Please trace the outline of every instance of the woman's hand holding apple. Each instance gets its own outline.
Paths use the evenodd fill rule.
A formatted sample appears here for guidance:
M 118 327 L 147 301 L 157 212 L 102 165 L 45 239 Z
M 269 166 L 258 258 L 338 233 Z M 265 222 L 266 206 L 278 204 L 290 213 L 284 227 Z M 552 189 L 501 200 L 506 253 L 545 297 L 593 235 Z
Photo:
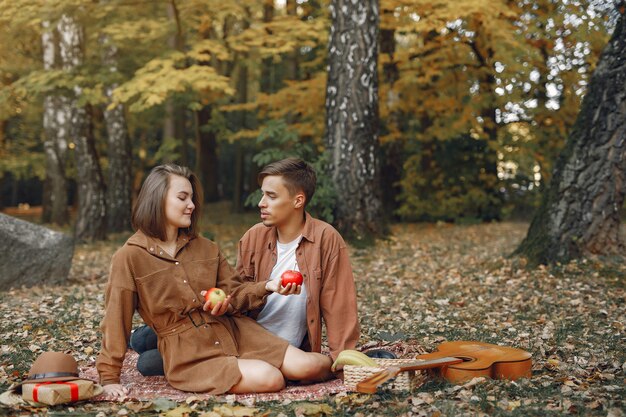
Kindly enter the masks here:
M 210 311 L 212 315 L 216 316 L 220 316 L 233 311 L 233 309 L 230 303 L 231 296 L 226 296 L 223 290 L 217 288 L 213 288 L 207 291 L 201 291 L 201 295 L 205 298 L 205 303 L 203 307 L 203 311 Z

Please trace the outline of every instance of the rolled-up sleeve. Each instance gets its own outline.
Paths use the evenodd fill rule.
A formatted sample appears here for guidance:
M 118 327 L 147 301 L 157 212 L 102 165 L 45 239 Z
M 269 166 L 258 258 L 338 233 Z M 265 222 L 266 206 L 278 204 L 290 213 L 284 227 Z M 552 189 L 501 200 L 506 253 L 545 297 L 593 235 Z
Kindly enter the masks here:
M 257 309 L 264 305 L 267 297 L 270 293 L 265 287 L 266 283 L 265 281 L 258 282 L 254 281 L 254 277 L 248 277 L 244 274 L 240 274 L 232 268 L 226 260 L 224 256 L 220 252 L 220 260 L 218 272 L 218 287 L 223 289 L 226 293 L 231 295 L 231 304 L 236 311 L 243 313 Z

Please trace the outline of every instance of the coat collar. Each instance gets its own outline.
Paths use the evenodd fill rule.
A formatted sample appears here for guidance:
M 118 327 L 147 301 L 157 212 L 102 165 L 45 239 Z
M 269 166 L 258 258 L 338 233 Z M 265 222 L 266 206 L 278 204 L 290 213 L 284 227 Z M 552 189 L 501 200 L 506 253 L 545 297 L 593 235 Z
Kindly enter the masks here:
M 141 247 L 154 255 L 166 258 L 171 258 L 165 251 L 161 251 L 158 249 L 161 241 L 156 238 L 150 237 L 140 230 L 138 230 L 127 240 L 127 244 Z M 190 236 L 185 233 L 180 233 L 177 241 L 176 254 L 194 238 L 195 237 Z

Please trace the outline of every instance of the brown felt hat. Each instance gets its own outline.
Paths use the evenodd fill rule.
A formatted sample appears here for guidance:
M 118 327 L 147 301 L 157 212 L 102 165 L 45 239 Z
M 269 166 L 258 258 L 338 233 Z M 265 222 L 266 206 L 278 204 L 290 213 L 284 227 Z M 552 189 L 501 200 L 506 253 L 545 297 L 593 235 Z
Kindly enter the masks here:
M 78 365 L 75 359 L 69 354 L 61 352 L 42 352 L 39 356 L 33 363 L 29 371 L 28 377 L 17 386 L 20 386 L 25 383 L 34 383 L 58 381 L 66 381 L 80 379 L 86 379 L 79 377 Z

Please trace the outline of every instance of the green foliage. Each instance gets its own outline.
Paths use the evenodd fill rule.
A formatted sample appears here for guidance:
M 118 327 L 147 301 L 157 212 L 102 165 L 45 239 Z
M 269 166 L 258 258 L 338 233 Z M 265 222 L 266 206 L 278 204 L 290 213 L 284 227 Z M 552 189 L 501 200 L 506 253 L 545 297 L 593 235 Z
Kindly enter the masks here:
M 180 151 L 181 141 L 179 138 L 165 137 L 161 142 L 154 156 L 154 160 L 157 164 L 161 163 L 174 162 L 180 158 Z
M 272 162 L 291 157 L 298 157 L 312 164 L 317 174 L 317 184 L 316 191 L 311 201 L 307 206 L 307 210 L 314 216 L 330 223 L 334 222 L 334 212 L 336 204 L 336 192 L 330 176 L 325 174 L 328 163 L 328 157 L 326 153 L 316 154 L 315 150 L 311 144 L 301 142 L 296 132 L 289 129 L 286 123 L 282 120 L 269 122 L 257 138 L 257 142 L 263 149 L 252 158 L 258 167 L 262 167 Z M 261 191 L 257 190 L 247 197 L 245 206 L 256 207 L 261 197 Z
M 399 198 L 402 203 L 397 212 L 403 219 L 414 221 L 455 221 L 468 222 L 497 219 L 500 215 L 501 196 L 493 191 L 496 180 L 495 173 L 489 173 L 489 167 L 494 165 L 486 155 L 484 142 L 466 136 L 441 142 L 435 141 L 421 144 L 420 149 L 408 158 L 404 166 L 404 176 L 401 181 L 402 191 Z

